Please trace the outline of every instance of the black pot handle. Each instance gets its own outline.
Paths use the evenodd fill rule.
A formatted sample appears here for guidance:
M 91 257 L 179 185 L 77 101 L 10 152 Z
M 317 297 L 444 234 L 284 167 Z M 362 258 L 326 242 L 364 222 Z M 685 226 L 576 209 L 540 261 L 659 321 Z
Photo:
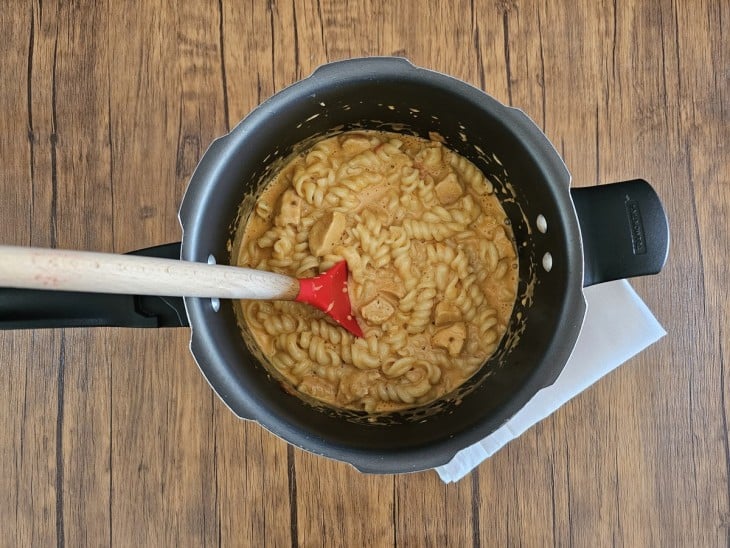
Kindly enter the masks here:
M 647 181 L 638 179 L 629 181 L 590 187 L 570 189 L 577 213 L 582 235 L 584 255 L 584 287 L 612 280 L 654 274 L 662 270 L 668 256 L 669 240 L 668 220 L 658 195 Z
M 139 328 L 176 327 L 188 327 L 188 322 L 183 299 L 179 297 L 141 296 L 7 288 L 0 288 L 0 330 L 75 327 L 132 327 Z M 180 259 L 180 243 L 172 243 L 135 251 L 130 254 L 144 256 L 175 259 Z

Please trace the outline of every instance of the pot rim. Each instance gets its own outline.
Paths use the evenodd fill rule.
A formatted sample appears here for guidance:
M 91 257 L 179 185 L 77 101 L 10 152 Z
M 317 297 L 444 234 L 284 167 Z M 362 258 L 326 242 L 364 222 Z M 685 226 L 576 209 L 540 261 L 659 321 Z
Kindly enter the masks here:
M 337 85 L 341 82 L 386 77 L 413 79 L 427 79 L 470 101 L 497 112 L 501 119 L 525 146 L 525 153 L 533 155 L 547 174 L 563 187 L 560 208 L 566 208 L 567 232 L 573 235 L 570 280 L 563 302 L 561 336 L 553 338 L 544 351 L 551 374 L 537 374 L 541 368 L 536 368 L 521 387 L 515 392 L 497 416 L 487 418 L 438 442 L 437 447 L 433 444 L 384 453 L 341 446 L 328 443 L 294 427 L 282 417 L 275 417 L 267 411 L 265 402 L 242 402 L 235 399 L 227 388 L 233 379 L 224 375 L 212 374 L 210 364 L 222 359 L 217 348 L 207 342 L 209 338 L 205 318 L 210 306 L 210 299 L 184 298 L 191 331 L 190 350 L 201 372 L 216 393 L 236 416 L 254 421 L 287 442 L 313 453 L 349 463 L 361 471 L 372 473 L 398 473 L 419 471 L 446 464 L 460 451 L 479 441 L 499 428 L 520 410 L 535 394 L 555 381 L 572 353 L 583 323 L 586 307 L 583 291 L 583 249 L 577 215 L 569 191 L 571 178 L 563 160 L 539 127 L 520 109 L 504 105 L 481 90 L 451 76 L 415 66 L 403 58 L 369 57 L 335 62 L 318 67 L 310 76 L 283 89 L 256 107 L 227 134 L 213 141 L 202 157 L 191 178 L 180 206 L 179 218 L 183 232 L 181 250 L 182 260 L 205 261 L 208 255 L 196 245 L 197 220 L 205 192 L 211 192 L 222 167 L 221 159 L 230 158 L 231 154 L 257 125 L 262 124 L 282 106 L 306 96 L 316 97 L 321 85 Z

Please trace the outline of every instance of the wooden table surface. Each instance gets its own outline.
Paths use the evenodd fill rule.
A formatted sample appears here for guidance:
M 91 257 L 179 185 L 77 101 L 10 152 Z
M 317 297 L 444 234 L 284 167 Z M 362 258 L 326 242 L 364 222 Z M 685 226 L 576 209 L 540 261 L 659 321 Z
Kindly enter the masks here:
M 503 449 L 458 484 L 443 485 L 435 473 L 374 477 L 290 447 L 258 426 L 235 419 L 209 388 L 188 352 L 187 330 L 74 329 L 0 332 L 0 545 L 42 546 L 346 545 L 705 546 L 726 545 L 730 527 L 727 366 L 730 362 L 727 273 L 730 202 L 730 6 L 726 0 L 523 2 L 513 0 L 434 2 L 304 0 L 256 2 L 208 1 L 172 2 L 9 2 L 0 11 L 0 243 L 121 252 L 181 239 L 176 210 L 191 173 L 210 140 L 226 132 L 261 101 L 329 60 L 376 54 L 406 56 L 419 65 L 452 74 L 527 112 L 561 151 L 578 186 L 642 177 L 655 184 L 670 217 L 672 241 L 669 263 L 659 276 L 633 280 L 635 286 L 669 334 Z

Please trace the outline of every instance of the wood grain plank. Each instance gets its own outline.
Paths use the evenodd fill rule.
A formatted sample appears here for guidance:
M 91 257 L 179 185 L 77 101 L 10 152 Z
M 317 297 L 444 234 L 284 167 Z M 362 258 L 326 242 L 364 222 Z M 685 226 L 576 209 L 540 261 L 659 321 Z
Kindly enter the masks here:
M 726 160 L 730 155 L 730 114 L 728 99 L 730 48 L 722 27 L 730 14 L 723 3 L 700 2 L 690 8 L 686 5 L 677 6 L 676 27 L 682 37 L 693 24 L 702 21 L 707 30 L 700 38 L 677 41 L 677 60 L 682 69 L 679 80 L 680 134 L 684 136 L 686 172 L 695 224 L 694 236 L 701 269 L 700 282 L 704 297 L 701 308 L 692 306 L 696 319 L 692 326 L 697 343 L 706 357 L 702 362 L 690 361 L 693 365 L 689 379 L 689 414 L 692 468 L 697 507 L 703 509 L 695 514 L 696 541 L 707 544 L 727 542 L 730 537 L 730 491 L 718 489 L 719 485 L 730 485 L 730 457 L 727 420 L 728 400 L 727 375 L 729 322 L 726 314 L 730 303 L 726 292 L 727 262 L 730 246 L 727 231 L 720 227 L 730 214 L 730 174 Z
M 295 449 L 297 527 L 297 545 L 334 547 L 354 542 L 362 546 L 388 546 L 394 544 L 393 516 L 394 512 L 393 479 L 387 476 L 363 475 L 348 465 L 320 457 Z
M 111 184 L 114 207 L 114 252 L 122 252 L 179 240 L 180 236 L 177 209 L 186 184 L 185 177 L 190 169 L 191 160 L 185 156 L 185 134 L 181 132 L 182 84 L 179 65 L 186 61 L 179 59 L 178 42 L 177 12 L 149 4 L 129 9 L 111 2 L 107 10 L 109 54 L 104 65 L 99 67 L 100 77 L 108 81 L 110 93 L 107 100 L 108 138 L 112 167 Z M 222 97 L 219 84 L 215 91 Z M 215 32 L 213 15 L 210 24 Z
M 296 537 L 296 503 L 292 506 L 291 489 L 296 489 L 296 471 L 289 471 L 290 462 L 286 443 L 270 434 L 257 424 L 242 421 L 234 416 L 216 397 L 214 414 L 215 436 L 214 442 L 216 502 L 219 514 L 219 521 L 216 539 L 223 546 L 247 546 L 259 544 L 278 546 L 294 546 Z
M 68 546 L 87 545 L 103 545 L 111 542 L 111 443 L 109 433 L 112 413 L 110 395 L 111 386 L 109 365 L 96 357 L 97 338 L 103 334 L 82 330 L 69 330 L 61 336 L 61 350 L 59 358 L 57 438 L 57 461 L 60 489 L 57 493 L 57 511 L 59 542 Z
M 479 531 L 474 529 L 475 520 L 479 518 L 474 513 L 475 505 L 489 504 L 489 498 L 479 500 L 473 490 L 472 482 L 466 481 L 444 486 L 437 475 L 430 473 L 420 473 L 395 477 L 395 491 L 397 514 L 394 533 L 394 545 L 405 546 L 465 546 L 480 540 Z
M 290 2 L 254 2 L 249 5 L 234 2 L 223 5 L 223 35 L 230 40 L 231 47 L 225 47 L 223 58 L 227 76 L 229 120 L 231 128 L 259 104 L 279 90 L 297 79 L 294 27 L 299 22 L 294 17 L 294 8 Z M 255 32 L 242 32 L 242 29 L 255 29 Z
M 60 523 L 57 511 L 58 476 L 57 471 L 57 442 L 56 433 L 59 361 L 61 340 L 57 333 L 18 333 L 0 338 L 0 354 L 3 358 L 0 370 L 0 389 L 3 395 L 0 405 L 0 412 L 4 418 L 0 427 L 0 438 L 3 442 L 0 451 L 0 487 L 4 495 L 0 501 L 0 519 L 3 525 L 3 538 L 10 544 L 19 546 L 51 545 L 57 542 Z M 52 358 L 38 362 L 33 355 L 42 352 Z
M 61 369 L 61 338 L 57 333 L 5 333 L 0 339 L 0 413 L 3 419 L 0 429 L 0 489 L 5 494 L 0 500 L 0 521 L 5 542 L 17 545 L 49 545 L 58 541 L 64 523 L 58 511 L 63 485 L 63 462 L 59 469 L 58 418 L 59 373 Z M 47 207 L 51 200 L 41 200 L 51 193 L 35 193 L 36 188 L 51 180 L 51 70 L 56 33 L 53 16 L 38 20 L 37 6 L 25 4 L 21 9 L 0 10 L 0 29 L 5 36 L 16 36 L 0 52 L 0 62 L 4 76 L 0 81 L 0 101 L 4 114 L 0 119 L 0 156 L 3 160 L 0 183 L 2 194 L 0 201 L 0 240 L 7 243 L 26 244 L 32 242 L 34 230 L 50 233 L 51 217 Z M 36 360 L 35 352 L 44 352 L 49 358 L 45 360 Z M 34 205 L 37 211 L 47 208 L 35 221 L 32 214 Z
M 184 331 L 166 330 L 160 333 L 153 331 L 119 331 L 104 350 L 112 370 L 112 531 L 114 544 L 153 546 L 178 544 L 184 540 L 197 545 L 215 544 L 218 538 L 214 454 L 215 436 L 211 419 L 212 405 L 208 387 L 191 361 L 186 350 L 187 335 Z M 150 362 L 149 356 L 159 356 L 157 363 Z
M 47 10 L 44 17 L 41 16 L 40 4 L 34 3 L 29 9 L 30 27 L 27 60 L 27 73 L 23 79 L 19 71 L 17 82 L 25 81 L 27 88 L 27 108 L 13 112 L 23 112 L 27 117 L 28 144 L 30 156 L 27 168 L 30 176 L 28 189 L 29 193 L 15 211 L 26 213 L 25 220 L 29 227 L 28 244 L 42 246 L 51 246 L 56 237 L 56 229 L 54 204 L 53 165 L 55 153 L 55 124 L 53 112 L 53 87 L 54 59 L 56 59 L 57 27 L 57 15 L 55 11 Z M 18 219 L 17 227 L 25 225 Z M 19 115 L 16 121 L 23 122 Z M 16 244 L 25 244 L 23 240 Z
M 109 249 L 113 246 L 113 230 L 98 230 L 111 224 L 112 210 L 109 155 L 106 125 L 108 82 L 98 77 L 93 68 L 104 64 L 107 56 L 106 43 L 88 37 L 106 35 L 105 5 L 92 5 L 64 5 L 57 7 L 57 29 L 51 87 L 51 244 L 62 248 Z M 103 332 L 71 330 L 61 335 L 61 354 L 59 360 L 57 434 L 57 534 L 60 545 L 103 544 L 111 541 L 110 490 L 110 451 L 109 426 L 111 422 L 110 389 L 110 368 L 96 357 L 96 350 L 104 339 Z
M 102 75 L 112 83 L 108 99 L 114 204 L 115 248 L 119 252 L 180 239 L 177 211 L 188 178 L 211 139 L 225 131 L 226 123 L 220 67 L 218 5 L 211 2 L 206 5 L 195 3 L 168 10 L 151 4 L 128 10 L 117 4 L 110 4 L 108 12 L 110 53 Z M 117 331 L 103 351 L 112 368 L 112 540 L 123 545 L 176 545 L 183 539 L 198 546 L 218 543 L 220 518 L 217 500 L 214 409 L 210 391 L 189 353 L 187 330 Z

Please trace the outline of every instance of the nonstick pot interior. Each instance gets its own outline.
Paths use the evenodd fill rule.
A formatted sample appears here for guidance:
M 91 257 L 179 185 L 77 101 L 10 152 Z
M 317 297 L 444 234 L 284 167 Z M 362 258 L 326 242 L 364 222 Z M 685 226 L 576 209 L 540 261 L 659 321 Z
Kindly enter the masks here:
M 582 289 L 582 250 L 575 212 L 568 191 L 569 175 L 558 155 L 538 128 L 521 112 L 504 106 L 478 90 L 447 76 L 417 68 L 402 59 L 373 58 L 333 63 L 263 103 L 228 135 L 215 142 L 204 156 L 189 185 L 180 213 L 184 231 L 182 254 L 184 260 L 230 262 L 230 237 L 241 200 L 254 191 L 274 165 L 313 138 L 357 128 L 380 129 L 416 134 L 428 138 L 430 132 L 438 132 L 448 146 L 473 161 L 489 177 L 502 201 L 514 229 L 519 257 L 520 279 L 518 297 L 508 333 L 496 355 L 454 396 L 415 411 L 380 417 L 373 422 L 361 416 L 315 407 L 285 392 L 247 348 L 239 332 L 232 303 L 225 301 L 217 312 L 206 299 L 185 299 L 192 330 L 192 350 L 204 375 L 225 403 L 240 417 L 254 419 L 285 440 L 315 453 L 350 462 L 363 471 L 389 473 L 419 470 L 447 463 L 457 451 L 491 433 L 522 407 L 539 389 L 552 383 L 564 366 L 576 340 L 585 310 Z M 548 222 L 544 234 L 535 227 L 539 214 Z M 547 252 L 553 261 L 549 272 L 542 266 Z

